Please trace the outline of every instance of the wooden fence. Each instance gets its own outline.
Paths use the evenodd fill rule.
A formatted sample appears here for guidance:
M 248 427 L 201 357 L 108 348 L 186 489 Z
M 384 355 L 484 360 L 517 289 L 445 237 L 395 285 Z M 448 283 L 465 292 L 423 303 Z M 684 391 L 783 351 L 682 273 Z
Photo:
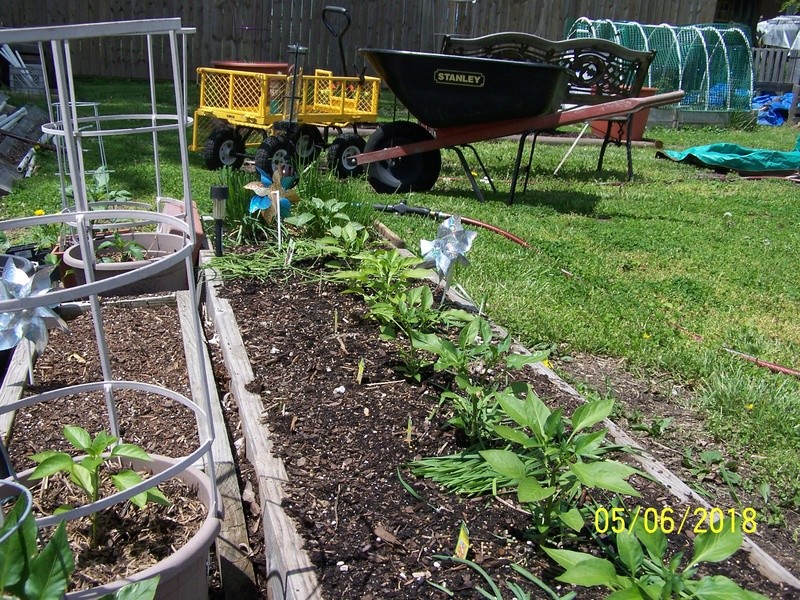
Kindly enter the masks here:
M 247 0 L 139 0 L 132 2 L 125 0 L 5 0 L 0 3 L 0 25 L 7 27 L 21 27 L 168 17 L 180 17 L 184 26 L 195 28 L 197 33 L 189 37 L 188 61 L 190 72 L 199 66 L 208 66 L 212 60 L 231 60 L 292 62 L 286 47 L 293 44 L 307 47 L 306 68 L 323 67 L 341 71 L 337 40 L 323 25 L 321 15 L 323 6 L 334 4 L 347 8 L 353 24 L 343 39 L 348 73 L 361 68 L 363 61 L 357 53 L 358 47 L 379 47 L 423 51 L 437 50 L 443 33 L 478 35 L 500 31 L 525 31 L 553 39 L 562 38 L 572 22 L 581 15 L 592 19 L 635 20 L 644 23 L 667 23 L 677 25 L 713 21 L 715 3 L 704 0 L 639 1 L 629 0 L 276 0 L 269 1 Z M 142 41 L 130 39 L 79 42 L 74 55 L 75 74 L 122 77 L 143 77 L 147 71 L 147 59 Z M 168 60 L 157 61 L 158 76 L 167 77 Z
M 791 91 L 794 85 L 800 83 L 800 51 L 781 48 L 754 48 L 753 53 L 753 63 L 755 75 L 754 85 L 755 89 L 778 91 Z

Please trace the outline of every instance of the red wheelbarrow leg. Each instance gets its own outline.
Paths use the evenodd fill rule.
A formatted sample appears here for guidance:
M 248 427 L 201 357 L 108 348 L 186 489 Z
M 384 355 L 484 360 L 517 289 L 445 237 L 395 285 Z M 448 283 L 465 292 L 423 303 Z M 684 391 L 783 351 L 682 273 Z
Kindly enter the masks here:
M 363 153 L 354 157 L 356 165 L 360 165 L 378 161 L 383 161 L 424 152 L 513 135 L 556 128 L 560 126 L 602 118 L 627 115 L 647 107 L 677 103 L 685 94 L 681 90 L 652 96 L 629 98 L 591 106 L 585 106 L 531 118 L 500 121 L 477 125 L 435 129 L 433 139 Z

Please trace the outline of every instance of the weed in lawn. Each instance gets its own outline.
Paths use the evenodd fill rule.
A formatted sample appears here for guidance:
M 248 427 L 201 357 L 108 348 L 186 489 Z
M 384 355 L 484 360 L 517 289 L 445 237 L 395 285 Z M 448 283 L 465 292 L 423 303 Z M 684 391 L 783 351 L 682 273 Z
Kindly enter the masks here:
M 673 418 L 657 418 L 649 422 L 651 423 L 641 422 L 632 424 L 631 429 L 635 431 L 641 431 L 653 438 L 657 438 L 662 436 L 673 420 Z

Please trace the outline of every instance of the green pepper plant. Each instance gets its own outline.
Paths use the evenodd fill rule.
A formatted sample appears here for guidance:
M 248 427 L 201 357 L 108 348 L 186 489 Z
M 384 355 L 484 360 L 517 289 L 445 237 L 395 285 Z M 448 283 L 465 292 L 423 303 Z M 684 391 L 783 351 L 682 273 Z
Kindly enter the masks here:
M 65 438 L 76 449 L 87 454 L 80 461 L 76 461 L 68 453 L 51 450 L 46 450 L 30 457 L 38 464 L 30 476 L 33 481 L 61 473 L 68 475 L 70 480 L 82 490 L 91 504 L 99 499 L 104 482 L 108 480 L 118 491 L 124 491 L 142 482 L 142 477 L 131 469 L 124 469 L 112 474 L 107 468 L 112 459 L 128 458 L 148 461 L 152 460 L 148 454 L 137 445 L 128 443 L 117 443 L 119 439 L 101 430 L 94 438 L 84 429 L 78 426 L 66 426 L 63 431 Z M 130 502 L 142 509 L 149 501 L 167 506 L 171 503 L 157 488 L 152 488 L 130 497 Z M 91 546 L 96 547 L 100 541 L 97 522 L 97 513 L 91 513 Z M 71 510 L 72 506 L 62 505 L 57 512 Z

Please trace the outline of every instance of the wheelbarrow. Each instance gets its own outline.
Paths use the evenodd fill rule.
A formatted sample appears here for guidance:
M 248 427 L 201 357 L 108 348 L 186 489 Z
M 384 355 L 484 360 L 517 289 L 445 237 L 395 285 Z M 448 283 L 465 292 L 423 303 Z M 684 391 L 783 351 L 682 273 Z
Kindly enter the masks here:
M 461 150 L 475 142 L 557 128 L 564 125 L 624 115 L 649 107 L 675 103 L 684 96 L 682 91 L 625 99 L 561 110 L 561 104 L 568 86 L 569 71 L 557 65 L 487 58 L 379 49 L 360 49 L 378 74 L 399 100 L 419 122 L 399 121 L 381 125 L 368 140 L 364 152 L 351 158 L 356 165 L 365 165 L 370 183 L 379 193 L 402 193 L 430 190 L 438 178 L 441 167 L 441 149 L 451 149 L 455 151 L 477 197 L 482 200 L 483 195 Z M 512 177 L 516 183 L 520 165 L 519 156 Z

